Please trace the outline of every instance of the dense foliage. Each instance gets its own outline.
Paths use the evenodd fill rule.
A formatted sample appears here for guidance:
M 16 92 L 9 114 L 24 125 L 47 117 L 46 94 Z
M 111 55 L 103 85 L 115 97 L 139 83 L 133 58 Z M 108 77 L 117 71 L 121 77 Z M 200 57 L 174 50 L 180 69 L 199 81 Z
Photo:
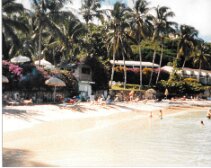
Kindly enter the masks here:
M 193 79 L 184 79 L 182 80 L 170 80 L 164 81 L 166 80 L 161 80 L 157 86 L 157 89 L 164 93 L 165 89 L 168 89 L 170 97 L 171 96 L 176 96 L 174 95 L 182 96 L 191 95 L 195 95 L 205 90 L 205 89 L 197 80 Z
M 134 84 L 139 84 L 140 75 L 140 69 L 138 68 L 126 68 L 127 70 L 127 83 Z M 116 66 L 118 67 L 115 67 L 115 71 L 114 80 L 118 82 L 122 82 L 124 77 L 123 74 L 123 70 L 124 68 L 120 66 Z M 143 74 L 143 81 L 142 81 L 144 85 L 147 85 L 149 82 L 150 75 L 152 71 L 152 68 L 143 68 L 142 72 Z M 160 78 L 160 79 L 167 80 L 169 78 L 169 74 L 165 71 L 161 71 Z M 152 80 L 154 84 L 157 76 L 158 70 L 159 69 L 153 69 L 154 73 L 152 79 Z
M 77 80 L 75 78 L 69 71 L 59 70 L 51 71 L 47 71 L 40 67 L 37 67 L 32 64 L 27 63 L 19 65 L 15 65 L 9 62 L 5 61 L 3 61 L 3 68 L 2 66 L 3 74 L 8 78 L 9 82 L 9 83 L 5 84 L 4 87 L 5 90 L 52 90 L 53 88 L 46 85 L 45 82 L 48 79 L 52 76 L 56 77 L 64 81 L 66 85 L 67 86 L 63 88 L 59 88 L 59 90 L 63 90 L 64 89 L 68 90 L 70 96 L 71 95 L 76 95 L 78 92 Z
M 132 83 L 139 84 L 141 89 L 145 85 L 153 86 L 159 81 L 168 79 L 168 75 L 160 70 L 144 69 L 140 71 L 142 65 L 138 68 L 133 69 L 121 67 L 116 67 L 106 64 L 112 59 L 130 60 L 141 61 L 149 61 L 163 66 L 168 64 L 172 64 L 179 69 L 183 66 L 194 68 L 211 70 L 211 44 L 204 41 L 198 37 L 198 31 L 193 27 L 189 25 L 179 25 L 173 21 L 174 13 L 171 9 L 165 6 L 151 7 L 147 0 L 135 0 L 132 8 L 119 1 L 114 4 L 112 9 L 101 9 L 102 0 L 82 0 L 82 5 L 78 12 L 83 16 L 83 20 L 80 20 L 71 9 L 71 0 L 64 0 L 60 1 L 56 0 L 49 1 L 39 0 L 29 1 L 33 4 L 31 10 L 24 9 L 23 4 L 18 3 L 14 0 L 2 0 L 2 25 L 3 29 L 2 33 L 3 59 L 8 60 L 17 55 L 25 55 L 33 59 L 33 61 L 44 57 L 49 61 L 56 66 L 63 62 L 74 63 L 83 60 L 90 65 L 93 71 L 93 79 L 96 84 L 92 86 L 96 90 L 107 89 L 109 80 L 123 81 L 126 88 L 126 83 Z M 3 73 L 14 81 L 19 80 L 23 83 L 27 84 L 30 80 L 38 80 L 37 85 L 43 82 L 49 74 L 38 68 L 32 66 L 29 68 L 11 64 L 7 62 L 3 62 Z M 175 89 L 181 87 L 181 94 L 184 93 L 184 88 L 187 86 L 197 85 L 197 83 L 177 80 L 175 85 Z M 66 73 L 60 72 L 64 75 L 56 75 L 66 81 L 70 79 L 65 77 Z M 163 86 L 170 86 L 175 84 L 166 82 Z M 185 91 L 191 92 L 186 87 Z M 67 8 L 67 3 L 70 8 Z M 198 88 L 195 88 L 196 93 Z M 7 73 L 5 69 L 8 69 Z M 67 87 L 73 87 L 68 85 Z

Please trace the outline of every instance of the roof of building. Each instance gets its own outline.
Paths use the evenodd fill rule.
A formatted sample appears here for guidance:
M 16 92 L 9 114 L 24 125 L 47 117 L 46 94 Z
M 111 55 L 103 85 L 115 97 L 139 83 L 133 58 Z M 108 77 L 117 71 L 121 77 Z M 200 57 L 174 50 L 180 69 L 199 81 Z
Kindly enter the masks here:
M 140 61 L 125 61 L 125 65 L 128 66 L 138 66 L 139 68 L 140 64 Z M 152 67 L 153 65 L 153 63 L 151 62 L 143 62 L 142 60 L 142 66 L 147 67 Z M 122 60 L 115 60 L 115 65 L 124 65 L 124 61 Z M 154 63 L 154 67 L 157 68 L 159 67 L 159 65 Z M 110 60 L 110 63 L 113 64 L 113 60 Z
M 199 69 L 195 69 L 184 67 L 186 68 L 182 68 L 182 70 L 177 71 L 179 72 L 177 73 L 181 73 L 182 71 L 183 70 L 186 74 L 187 73 L 191 72 L 195 74 L 195 75 L 199 75 L 197 74 L 201 71 Z M 161 68 L 161 69 L 166 71 L 170 73 L 171 71 L 172 73 L 173 67 L 171 66 L 164 66 L 162 67 Z M 211 71 L 207 70 L 203 70 L 202 68 L 201 73 L 201 75 L 204 76 L 208 75 L 211 76 Z

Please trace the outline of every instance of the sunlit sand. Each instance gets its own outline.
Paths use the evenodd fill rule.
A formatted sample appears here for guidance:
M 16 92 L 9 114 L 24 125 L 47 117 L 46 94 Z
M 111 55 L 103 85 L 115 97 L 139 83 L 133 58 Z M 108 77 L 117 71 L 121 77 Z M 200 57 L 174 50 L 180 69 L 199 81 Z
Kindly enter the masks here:
M 127 141 L 125 133 L 125 130 L 134 132 L 135 128 L 143 130 L 148 130 L 151 126 L 152 121 L 159 121 L 159 110 L 163 109 L 163 120 L 168 116 L 180 111 L 202 110 L 206 111 L 208 108 L 208 104 L 204 103 L 205 107 L 191 107 L 190 105 L 170 106 L 168 102 L 158 103 L 149 102 L 145 104 L 140 102 L 138 103 L 117 103 L 114 105 L 105 106 L 95 105 L 90 105 L 90 103 L 82 103 L 76 107 L 62 109 L 56 105 L 13 106 L 7 106 L 3 108 L 3 164 L 6 166 L 96 166 L 124 166 L 124 161 L 127 166 L 138 164 L 133 164 L 132 153 L 123 153 L 128 150 L 131 151 L 133 144 L 128 144 L 125 148 L 118 144 L 118 139 L 122 137 L 121 143 L 125 144 Z M 128 155 L 132 160 L 125 161 L 121 160 Z M 148 116 L 152 111 L 152 117 Z M 132 143 L 129 139 L 127 143 Z

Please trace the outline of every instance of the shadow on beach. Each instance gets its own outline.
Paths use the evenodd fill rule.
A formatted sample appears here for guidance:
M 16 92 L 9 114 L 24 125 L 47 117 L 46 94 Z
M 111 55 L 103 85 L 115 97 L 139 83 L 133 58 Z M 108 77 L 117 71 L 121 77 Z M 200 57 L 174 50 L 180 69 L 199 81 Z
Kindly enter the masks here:
M 123 106 L 114 104 L 110 105 L 105 105 L 89 104 L 84 106 L 82 103 L 82 105 L 78 104 L 80 105 L 73 105 L 67 106 L 69 105 L 62 107 L 58 105 L 57 107 L 59 107 L 61 109 L 72 110 L 74 112 L 79 112 L 84 113 L 88 111 L 96 111 L 97 108 L 97 110 L 102 109 L 118 109 L 118 107 L 126 109 L 130 109 L 132 110 L 134 109 Z
M 59 107 L 60 109 L 64 109 L 68 110 L 66 109 L 71 110 L 74 112 L 79 112 L 83 113 L 87 111 L 88 110 L 94 110 L 91 108 L 85 107 L 81 105 L 70 106 L 66 106 L 62 107 L 58 105 L 57 107 Z
M 35 118 L 34 117 L 42 115 L 43 114 L 39 114 L 41 113 L 35 111 L 31 111 L 16 109 L 9 109 L 3 108 L 2 111 L 3 114 L 9 116 L 18 118 L 23 119 L 27 121 L 30 121 L 32 119 L 37 119 Z
M 3 167 L 52 167 L 52 165 L 50 165 L 38 162 L 31 161 L 30 158 L 34 157 L 33 156 L 32 152 L 28 151 L 29 150 L 13 149 L 7 148 L 3 148 Z
M 127 107 L 124 105 L 115 104 L 115 106 L 119 107 L 124 109 L 131 110 L 131 111 L 135 109 L 133 108 Z

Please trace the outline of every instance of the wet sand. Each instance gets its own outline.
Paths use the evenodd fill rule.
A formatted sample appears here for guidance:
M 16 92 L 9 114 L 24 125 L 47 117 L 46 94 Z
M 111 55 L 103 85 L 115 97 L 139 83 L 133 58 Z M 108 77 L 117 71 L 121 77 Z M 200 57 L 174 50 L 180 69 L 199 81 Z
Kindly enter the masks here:
M 208 107 L 179 106 L 168 106 L 161 104 L 156 104 L 154 107 L 153 104 L 132 103 L 130 104 L 119 103 L 115 105 L 105 106 L 92 105 L 85 103 L 77 107 L 66 109 L 62 109 L 54 105 L 46 105 L 10 107 L 5 107 L 3 110 L 3 166 L 41 166 L 45 167 L 50 166 L 112 166 L 119 166 L 122 161 L 118 159 L 121 152 L 116 152 L 122 149 L 119 144 L 116 144 L 116 139 L 120 137 L 125 138 L 123 129 L 132 130 L 137 127 L 144 129 L 149 127 L 149 112 L 153 111 L 153 120 L 159 120 L 159 110 L 163 109 L 163 117 L 170 114 L 177 112 L 192 110 L 207 110 Z

